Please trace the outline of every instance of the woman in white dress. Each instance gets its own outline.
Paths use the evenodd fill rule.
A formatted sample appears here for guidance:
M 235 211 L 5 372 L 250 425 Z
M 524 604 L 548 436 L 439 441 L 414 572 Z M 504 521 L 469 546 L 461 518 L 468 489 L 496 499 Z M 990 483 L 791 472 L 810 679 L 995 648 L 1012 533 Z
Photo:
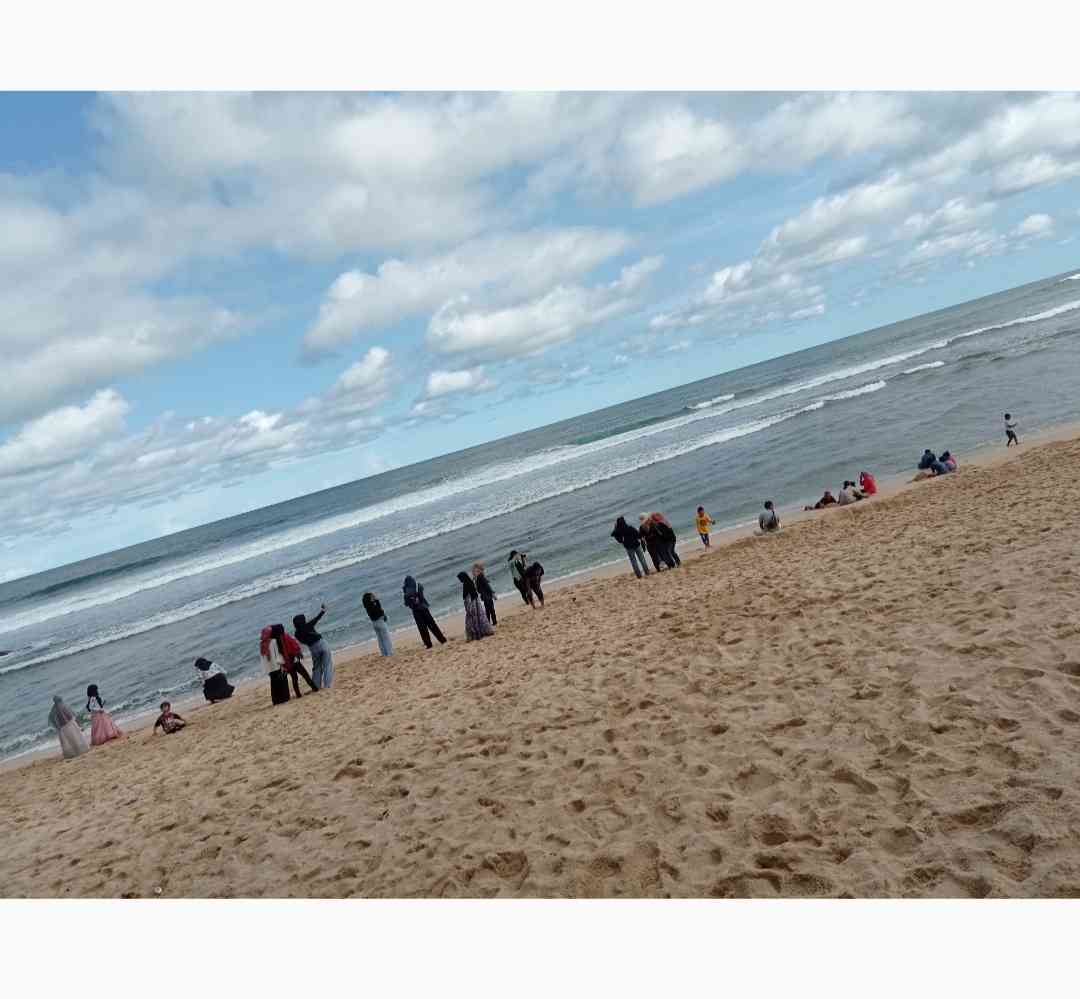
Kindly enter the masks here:
M 64 703 L 61 697 L 53 696 L 54 705 L 48 716 L 49 725 L 57 730 L 60 743 L 64 758 L 73 758 L 88 752 L 90 747 L 72 712 Z

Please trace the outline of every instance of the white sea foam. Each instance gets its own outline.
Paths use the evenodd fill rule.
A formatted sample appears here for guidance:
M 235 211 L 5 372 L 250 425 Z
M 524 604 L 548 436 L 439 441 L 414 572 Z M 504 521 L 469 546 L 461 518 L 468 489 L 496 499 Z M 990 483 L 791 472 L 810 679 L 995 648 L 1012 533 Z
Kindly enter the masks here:
M 1019 318 L 1002 323 L 982 327 L 953 336 L 948 342 L 966 338 L 987 332 L 1004 329 L 1016 325 L 1023 325 L 1045 320 L 1063 314 L 1080 309 L 1080 300 L 1075 300 L 1042 312 Z
M 691 410 L 698 410 L 707 409 L 721 403 L 729 401 L 735 398 L 735 393 L 729 393 L 711 399 L 696 403 L 690 404 L 687 408 Z
M 1080 280 L 1080 273 L 1068 276 L 1062 279 L 1059 283 L 1064 283 L 1067 281 L 1075 281 Z
M 915 373 L 920 371 L 933 369 L 945 366 L 945 361 L 932 361 L 908 369 L 904 369 L 901 373 L 907 375 Z

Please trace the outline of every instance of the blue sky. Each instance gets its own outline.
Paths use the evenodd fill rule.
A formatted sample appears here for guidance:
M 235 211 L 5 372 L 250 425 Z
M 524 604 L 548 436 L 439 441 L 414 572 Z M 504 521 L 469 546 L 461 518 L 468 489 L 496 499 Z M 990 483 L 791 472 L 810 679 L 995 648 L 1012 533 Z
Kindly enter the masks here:
M 9 94 L 0 95 L 0 324 L 8 385 L 0 411 L 0 581 L 611 404 L 1080 266 L 1080 98 L 1072 94 L 410 94 Z

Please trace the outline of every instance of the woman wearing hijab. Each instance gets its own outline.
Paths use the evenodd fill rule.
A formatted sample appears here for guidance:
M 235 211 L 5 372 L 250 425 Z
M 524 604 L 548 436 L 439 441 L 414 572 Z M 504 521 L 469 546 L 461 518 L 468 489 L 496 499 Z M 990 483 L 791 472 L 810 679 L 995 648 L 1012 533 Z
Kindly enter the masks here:
M 277 704 L 289 700 L 287 681 L 290 676 L 296 698 L 302 697 L 299 687 L 298 674 L 304 678 L 313 692 L 318 690 L 303 664 L 301 647 L 292 636 L 287 634 L 282 624 L 276 624 L 263 629 L 260 644 L 260 654 L 266 669 L 271 678 L 271 691 L 273 703 Z
M 104 707 L 97 685 L 92 684 L 87 687 L 87 703 L 86 708 L 91 717 L 91 745 L 96 746 L 101 745 L 113 739 L 119 738 L 123 734 Z
M 89 745 L 71 710 L 66 706 L 60 696 L 53 696 L 53 706 L 48 717 L 48 724 L 57 731 L 64 758 L 68 759 L 76 757 L 89 751 Z
M 493 626 L 497 625 L 497 618 L 495 608 L 495 601 L 497 597 L 484 572 L 484 565 L 477 561 L 472 568 L 472 572 L 476 588 L 484 607 L 487 619 Z
M 411 576 L 406 576 L 403 585 L 403 603 L 411 610 L 421 638 L 427 649 L 433 648 L 430 635 L 434 635 L 441 645 L 447 641 L 431 613 L 429 606 L 424 595 L 423 586 Z
M 635 574 L 639 579 L 644 575 L 649 575 L 649 570 L 646 564 L 642 550 L 639 532 L 625 521 L 625 517 L 621 516 L 616 519 L 614 528 L 610 536 L 622 545 L 626 551 Z
M 867 496 L 872 496 L 877 492 L 876 482 L 872 474 L 866 471 L 861 471 L 859 477 L 859 485 L 862 492 Z
M 532 592 L 527 583 L 525 575 L 525 562 L 524 553 L 520 553 L 513 549 L 507 558 L 510 563 L 513 584 L 522 597 L 524 603 L 533 606 Z
M 200 657 L 195 660 L 194 667 L 201 683 L 205 699 L 211 704 L 229 698 L 234 691 L 234 687 L 228 683 L 226 673 L 210 660 Z
M 387 617 L 378 599 L 372 593 L 368 592 L 362 596 L 362 604 L 372 623 L 382 657 L 387 657 L 393 654 L 392 640 Z
M 299 643 L 308 647 L 313 665 L 313 678 L 318 689 L 325 689 L 332 686 L 333 676 L 333 664 L 331 651 L 315 627 L 326 613 L 326 607 L 323 603 L 318 614 L 309 622 L 303 614 L 295 615 L 293 619 L 295 637 Z
M 676 549 L 677 537 L 670 523 L 663 514 L 654 511 L 650 518 L 659 537 L 661 548 L 661 555 L 667 565 L 671 568 L 681 566 L 681 561 Z
M 494 631 L 481 605 L 477 589 L 472 579 L 464 572 L 458 572 L 457 579 L 462 583 L 462 595 L 465 614 L 465 629 L 467 641 L 479 640 L 492 635 Z
M 661 555 L 662 547 L 658 533 L 655 529 L 655 524 L 649 514 L 643 513 L 639 515 L 639 526 L 638 531 L 643 545 L 647 550 L 656 572 L 661 572 Z

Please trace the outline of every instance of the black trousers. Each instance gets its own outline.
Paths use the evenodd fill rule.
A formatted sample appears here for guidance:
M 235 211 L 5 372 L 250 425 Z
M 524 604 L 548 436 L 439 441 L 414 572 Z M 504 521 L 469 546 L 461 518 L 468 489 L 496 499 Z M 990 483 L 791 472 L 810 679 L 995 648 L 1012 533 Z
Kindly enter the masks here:
M 527 584 L 531 590 L 539 599 L 542 606 L 544 602 L 544 596 L 539 578 L 533 577 L 529 577 Z
M 497 619 L 494 600 L 490 598 L 483 598 L 483 603 L 488 621 L 493 625 L 497 625 Z
M 430 649 L 432 645 L 431 634 L 442 644 L 446 642 L 445 638 L 429 609 L 425 607 L 411 609 L 421 638 L 425 646 Z
M 514 584 L 522 597 L 524 603 L 531 605 L 533 604 L 532 597 L 529 587 L 525 581 L 517 578 L 514 579 Z
M 313 692 L 319 689 L 301 662 L 297 660 L 289 671 L 294 692 L 296 697 L 301 697 L 298 676 L 298 672 L 305 680 Z

